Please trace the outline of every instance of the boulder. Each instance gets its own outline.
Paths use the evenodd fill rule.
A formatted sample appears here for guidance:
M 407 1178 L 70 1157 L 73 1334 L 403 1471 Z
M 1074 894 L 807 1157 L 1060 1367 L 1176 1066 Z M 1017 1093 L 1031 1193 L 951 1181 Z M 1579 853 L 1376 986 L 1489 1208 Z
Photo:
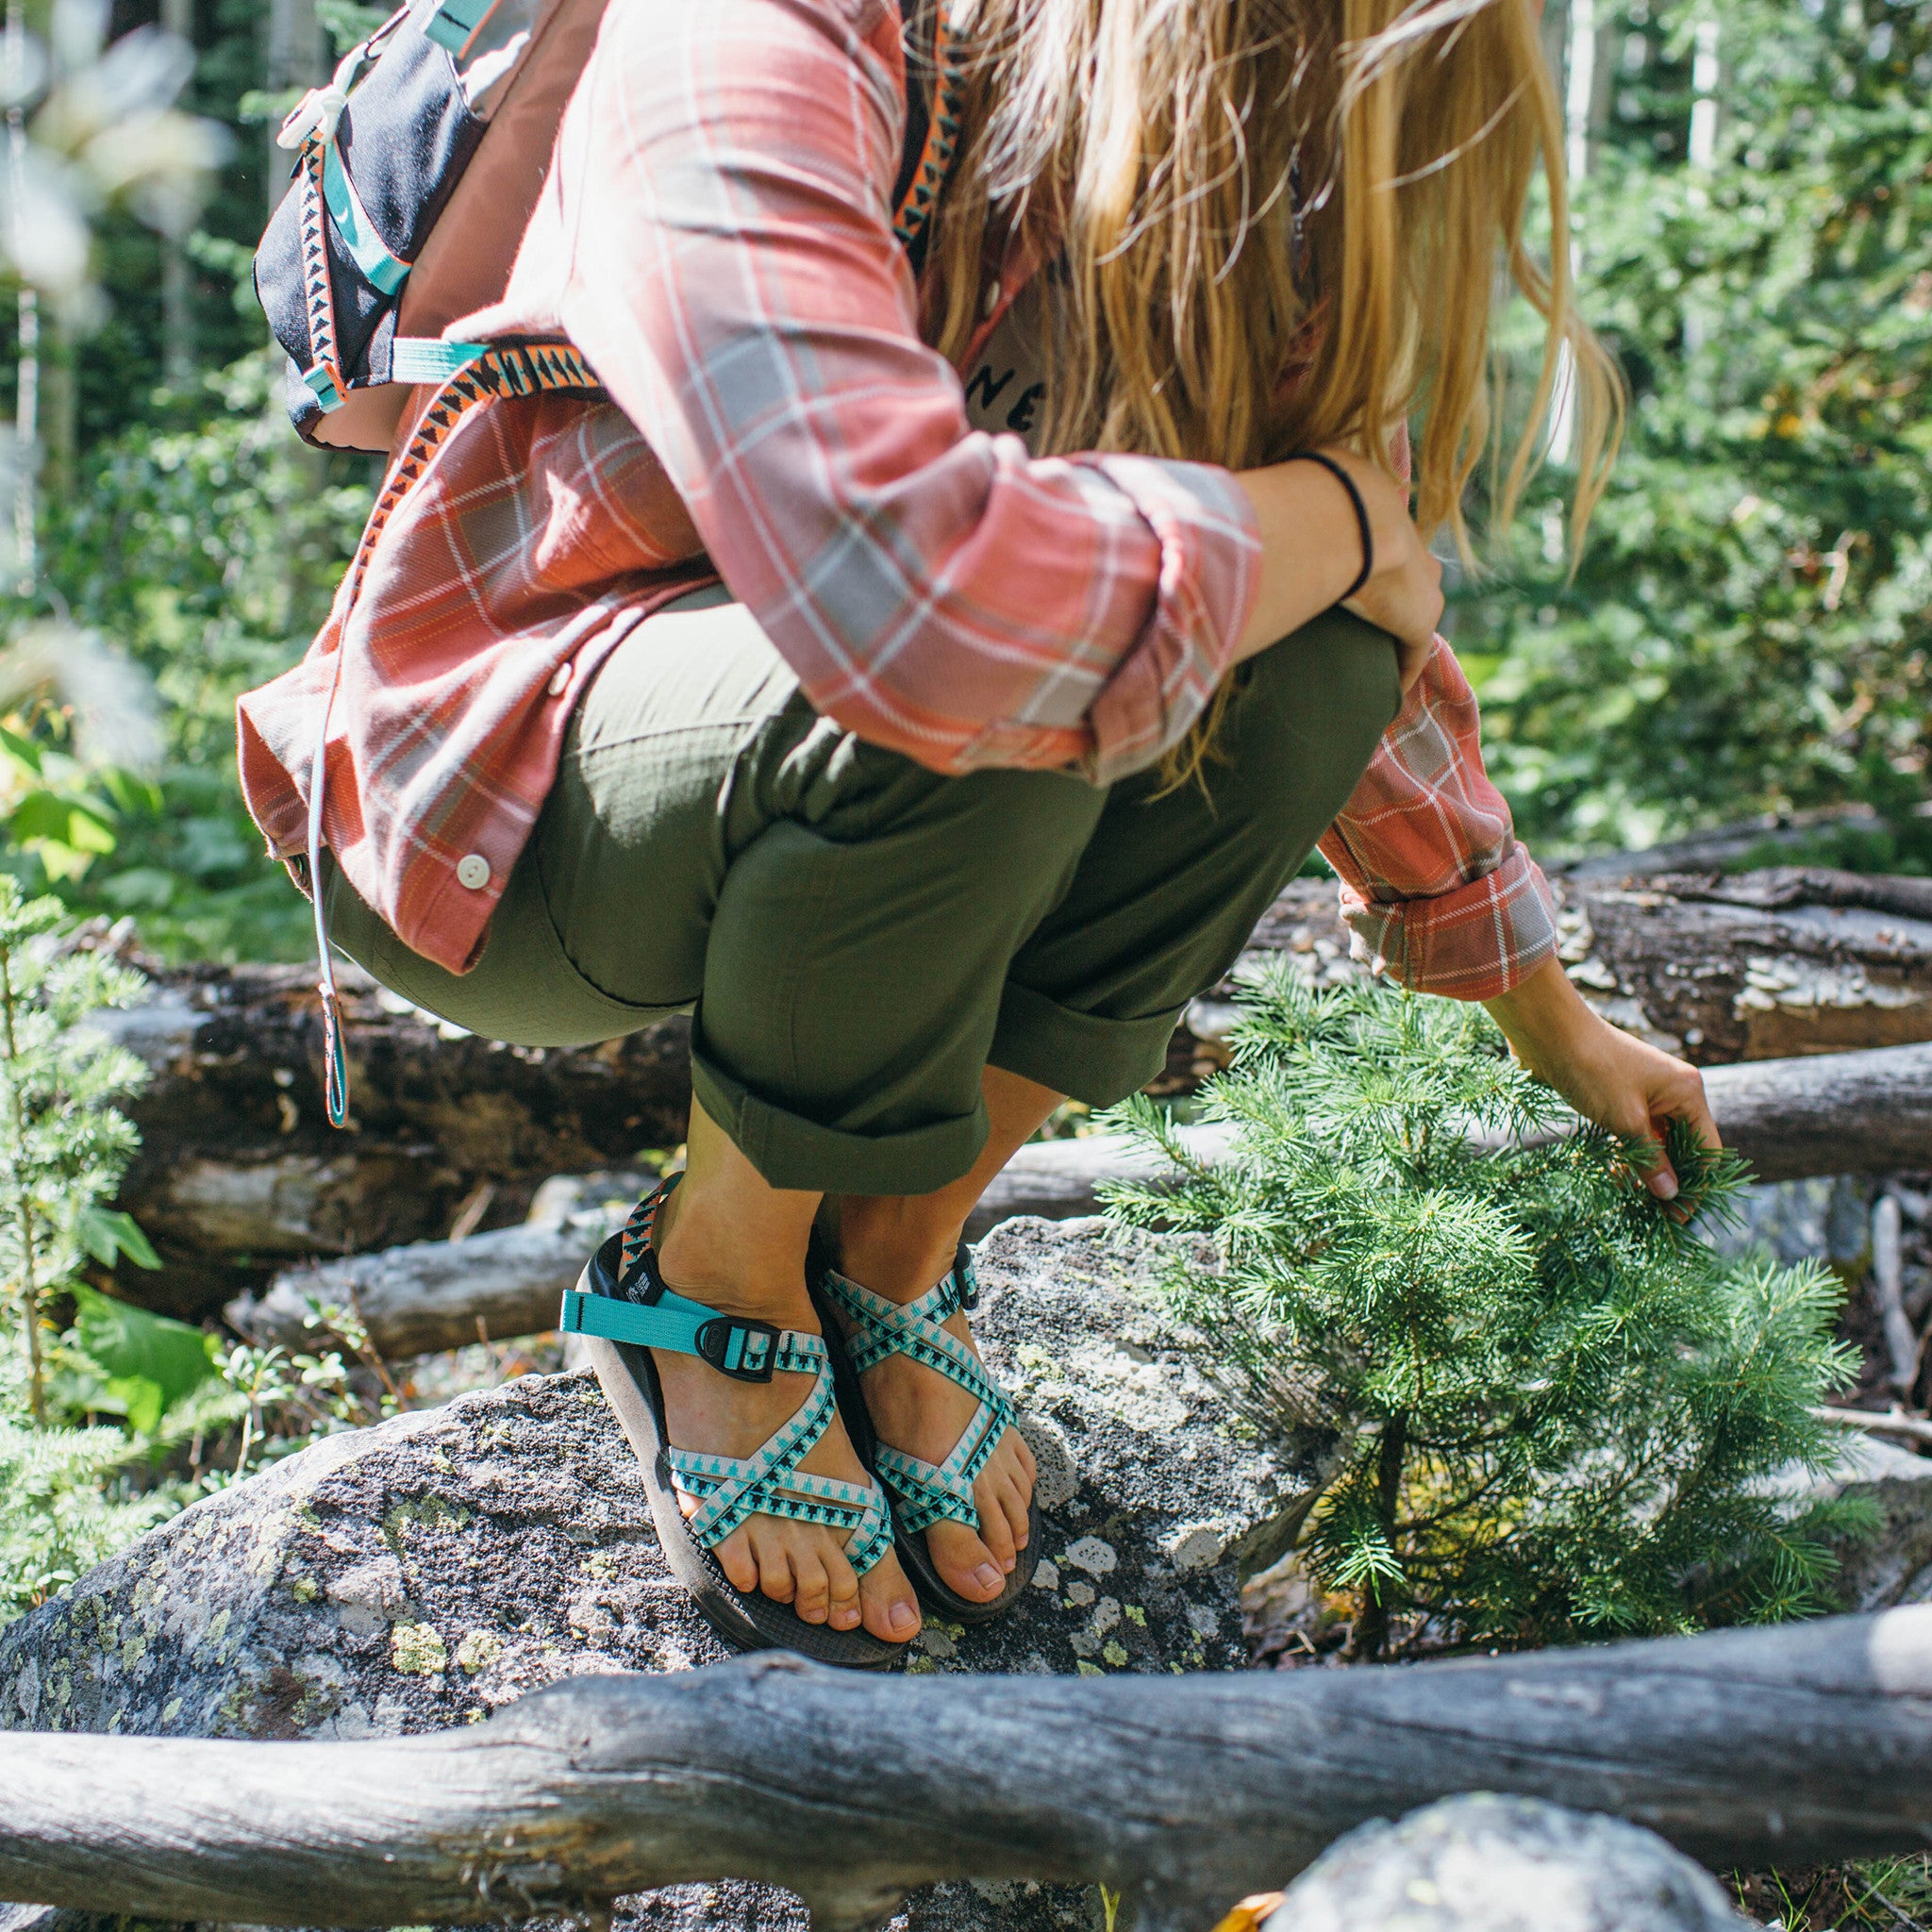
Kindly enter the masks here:
M 1264 1932 L 1741 1932 L 1753 1923 L 1738 1914 L 1709 1874 L 1654 1833 L 1625 1822 L 1525 1798 L 1471 1793 L 1420 1807 L 1396 1824 L 1374 1821 L 1343 1836 L 1300 1876 L 1263 1923 Z
M 521 1377 L 518 1382 L 325 1441 L 185 1511 L 0 1635 L 0 1727 L 260 1738 L 388 1736 L 461 1724 L 558 1677 L 578 1673 L 688 1670 L 726 1654 L 664 1569 L 635 1461 L 591 1374 Z M 1091 1223 L 1008 1223 L 980 1245 L 977 1331 L 990 1362 L 1016 1397 L 1040 1463 L 1045 1541 L 1036 1587 L 1008 1618 L 976 1631 L 929 1623 L 907 1666 L 913 1671 L 1158 1672 L 1241 1667 L 1240 1577 L 1277 1553 L 1314 1477 L 1303 1448 L 1246 1441 L 1142 1291 L 1153 1254 Z M 1039 1932 L 1089 1924 L 1090 1902 L 1082 1892 L 952 1887 L 924 1894 L 909 1907 L 908 1927 Z M 803 1909 L 782 1893 L 724 1886 L 655 1894 L 619 1923 L 639 1927 L 804 1924 Z

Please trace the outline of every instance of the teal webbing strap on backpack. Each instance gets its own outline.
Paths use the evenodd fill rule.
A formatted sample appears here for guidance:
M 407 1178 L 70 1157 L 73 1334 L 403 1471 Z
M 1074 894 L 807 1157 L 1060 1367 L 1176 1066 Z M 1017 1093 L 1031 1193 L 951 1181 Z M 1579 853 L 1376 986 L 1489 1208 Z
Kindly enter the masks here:
M 447 341 L 430 338 L 396 337 L 391 345 L 390 380 L 403 384 L 443 384 L 489 353 L 491 344 L 479 342 Z
M 425 37 L 456 57 L 460 57 L 471 40 L 495 10 L 499 0 L 444 0 L 424 29 Z
M 340 149 L 331 139 L 324 151 L 322 182 L 324 199 L 341 239 L 369 284 L 384 295 L 393 295 L 402 289 L 413 266 L 395 256 L 378 235 L 341 161 Z

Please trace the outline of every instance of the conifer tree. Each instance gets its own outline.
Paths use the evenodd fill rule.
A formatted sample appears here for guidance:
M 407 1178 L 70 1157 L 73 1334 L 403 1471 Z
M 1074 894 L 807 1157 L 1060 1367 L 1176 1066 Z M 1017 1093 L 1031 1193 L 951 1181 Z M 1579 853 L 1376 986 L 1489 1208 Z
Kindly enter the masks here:
M 1234 1402 L 1266 1433 L 1312 1424 L 1332 1434 L 1334 1473 L 1303 1532 L 1303 1559 L 1318 1586 L 1353 1601 L 1355 1656 L 1472 1644 L 1518 1646 L 1802 1615 L 1828 1607 L 1833 1541 L 1859 1520 L 1846 1505 L 1792 1506 L 1767 1478 L 1790 1466 L 1823 1472 L 1836 1459 L 1836 1435 L 1809 1413 L 1850 1372 L 1830 1330 L 1840 1291 L 1824 1270 L 1726 1257 L 1666 1213 L 1630 1175 L 1630 1148 L 1574 1117 L 1516 1063 L 1481 1008 L 1369 986 L 1313 991 L 1285 963 L 1245 985 L 1232 1068 L 1204 1090 L 1206 1114 L 1235 1128 L 1232 1157 L 1208 1166 L 1190 1158 L 1170 1122 L 1142 1098 L 1121 1115 L 1181 1172 L 1179 1183 L 1112 1190 L 1117 1218 L 1205 1237 L 1172 1249 L 1163 1289 L 1195 1331 Z M 1689 1201 L 1707 1217 L 1722 1211 L 1745 1178 L 1735 1157 L 1708 1157 L 1686 1140 L 1671 1147 Z

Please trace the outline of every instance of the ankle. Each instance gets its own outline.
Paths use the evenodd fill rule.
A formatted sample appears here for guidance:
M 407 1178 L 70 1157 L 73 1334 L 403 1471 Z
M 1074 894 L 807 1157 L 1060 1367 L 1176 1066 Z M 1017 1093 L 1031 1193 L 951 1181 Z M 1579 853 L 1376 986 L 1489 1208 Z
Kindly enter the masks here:
M 732 1314 L 750 1316 L 790 1327 L 814 1329 L 818 1326 L 805 1282 L 803 1240 L 794 1244 L 745 1225 L 744 1220 L 682 1185 L 668 1199 L 657 1221 L 654 1244 L 660 1275 L 672 1290 Z
M 953 1266 L 964 1224 L 919 1197 L 849 1197 L 837 1203 L 834 1245 L 841 1274 L 874 1292 L 902 1303 L 918 1298 L 944 1277 Z

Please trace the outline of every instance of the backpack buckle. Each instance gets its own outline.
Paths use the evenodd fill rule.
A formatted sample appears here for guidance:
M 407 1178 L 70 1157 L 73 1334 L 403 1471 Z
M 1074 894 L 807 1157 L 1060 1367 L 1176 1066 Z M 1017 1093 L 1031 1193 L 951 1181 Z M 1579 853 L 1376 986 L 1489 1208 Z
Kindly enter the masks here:
M 746 1382 L 770 1383 L 779 1351 L 780 1330 L 773 1324 L 756 1320 L 717 1316 L 701 1324 L 693 1337 L 696 1354 L 715 1369 L 732 1378 Z

